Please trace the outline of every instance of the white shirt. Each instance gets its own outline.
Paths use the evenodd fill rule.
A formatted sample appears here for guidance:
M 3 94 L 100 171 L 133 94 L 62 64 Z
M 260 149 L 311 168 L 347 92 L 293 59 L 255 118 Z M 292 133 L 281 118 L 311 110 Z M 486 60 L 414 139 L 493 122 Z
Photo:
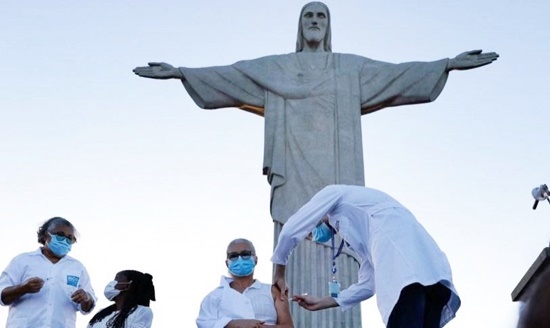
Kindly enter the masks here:
M 196 322 L 198 328 L 224 328 L 231 320 L 238 319 L 254 319 L 263 321 L 267 324 L 275 325 L 277 321 L 277 315 L 270 284 L 261 283 L 257 280 L 241 294 L 241 293 L 230 287 L 233 278 L 222 276 L 219 286 L 205 297 L 201 303 L 199 315 Z
M 407 209 L 387 194 L 377 190 L 360 186 L 332 185 L 326 187 L 319 192 L 284 224 L 271 260 L 276 264 L 286 265 L 292 251 L 315 227 L 325 215 L 329 217 L 329 222 L 349 245 L 349 249 L 356 253 L 360 259 L 360 266 L 357 283 L 342 291 L 335 299 L 343 311 L 373 296 L 376 291 L 378 305 L 383 321 L 387 324 L 390 314 L 400 295 L 402 288 L 416 282 L 427 286 L 440 282 L 452 291 L 450 300 L 442 311 L 441 326 L 453 319 L 460 305 L 460 300 L 452 283 L 451 269 L 445 254 L 440 250 L 436 243 L 423 227 Z
M 125 324 L 125 328 L 150 328 L 152 324 L 153 314 L 152 310 L 149 307 L 138 305 L 136 309 L 126 318 Z M 116 315 L 120 311 L 115 311 L 104 318 L 100 321 L 95 323 L 92 325 L 88 325 L 87 328 L 106 328 L 106 325 L 109 319 Z
M 71 295 L 80 288 L 88 292 L 94 300 L 94 307 L 97 300 L 90 282 L 89 276 L 84 266 L 77 260 L 67 255 L 54 264 L 43 255 L 40 249 L 32 252 L 23 253 L 13 258 L 0 277 L 0 292 L 5 288 L 20 284 L 32 277 L 38 277 L 44 279 L 44 285 L 39 292 L 25 294 L 9 306 L 9 311 L 6 328 L 38 328 L 42 327 L 55 328 L 74 328 L 76 320 L 76 311 L 86 314 L 77 303 L 71 301 Z M 0 298 L 0 305 L 5 305 Z

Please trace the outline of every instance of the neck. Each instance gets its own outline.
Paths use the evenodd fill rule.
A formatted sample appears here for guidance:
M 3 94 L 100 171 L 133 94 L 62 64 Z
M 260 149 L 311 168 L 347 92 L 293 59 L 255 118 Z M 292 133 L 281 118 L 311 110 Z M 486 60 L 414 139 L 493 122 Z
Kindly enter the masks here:
M 124 302 L 124 296 L 119 294 L 115 299 L 116 310 L 119 311 L 121 310 Z
M 255 280 L 251 274 L 250 276 L 242 277 L 237 277 L 233 276 L 233 280 L 230 284 L 231 288 L 232 288 L 240 292 L 240 293 L 244 292 L 245 289 L 249 287 L 253 284 Z
M 306 42 L 302 50 L 302 52 L 325 52 L 322 42 Z
M 55 255 L 48 247 L 44 246 L 42 246 L 41 249 L 42 254 L 51 262 L 55 264 L 56 263 L 61 259 Z

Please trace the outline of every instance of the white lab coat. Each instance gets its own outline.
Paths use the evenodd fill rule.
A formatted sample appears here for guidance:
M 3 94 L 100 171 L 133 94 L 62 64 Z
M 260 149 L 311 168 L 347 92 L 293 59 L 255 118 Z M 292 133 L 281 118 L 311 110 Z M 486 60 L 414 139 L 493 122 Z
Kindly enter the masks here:
M 242 293 L 230 287 L 230 284 L 234 278 L 222 276 L 220 282 L 220 286 L 215 289 L 206 296 L 201 303 L 199 315 L 196 322 L 198 328 L 224 328 L 231 320 L 238 319 L 254 319 L 263 321 L 269 325 L 275 325 L 277 321 L 277 314 L 273 297 L 271 290 L 271 284 L 261 283 L 258 279 Z
M 83 311 L 80 305 L 71 301 L 71 296 L 77 289 L 81 288 L 90 294 L 94 301 L 94 307 L 97 302 L 97 298 L 92 287 L 88 273 L 86 269 L 81 262 L 67 255 L 54 264 L 44 256 L 40 249 L 20 254 L 13 258 L 0 276 L 0 292 L 5 288 L 21 284 L 31 277 L 38 277 L 44 279 L 44 284 L 39 292 L 25 294 L 9 306 L 6 328 L 37 327 L 64 328 L 74 328 L 76 324 L 76 311 L 86 314 L 90 313 L 93 309 L 87 312 Z M 6 306 L 0 299 L 0 305 Z
M 276 264 L 286 265 L 292 251 L 315 227 L 323 217 L 328 216 L 330 224 L 348 244 L 349 249 L 358 255 L 360 263 L 358 282 L 343 290 L 335 300 L 344 311 L 376 294 L 378 305 L 383 321 L 387 325 L 390 314 L 400 295 L 401 289 L 415 282 L 428 286 L 440 282 L 451 290 L 451 298 L 442 311 L 441 327 L 451 320 L 460 306 L 460 300 L 452 282 L 451 269 L 445 254 L 440 250 L 436 243 L 423 227 L 405 207 L 388 195 L 380 191 L 360 186 L 332 185 L 326 187 L 319 192 L 284 224 L 271 260 Z

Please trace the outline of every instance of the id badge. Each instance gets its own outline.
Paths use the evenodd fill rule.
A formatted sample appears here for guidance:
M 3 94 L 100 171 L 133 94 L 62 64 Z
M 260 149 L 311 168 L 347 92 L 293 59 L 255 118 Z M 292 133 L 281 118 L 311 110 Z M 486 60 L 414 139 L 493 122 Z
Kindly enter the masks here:
M 340 290 L 340 283 L 334 279 L 333 280 L 329 282 L 329 292 L 331 297 L 337 298 L 339 294 Z

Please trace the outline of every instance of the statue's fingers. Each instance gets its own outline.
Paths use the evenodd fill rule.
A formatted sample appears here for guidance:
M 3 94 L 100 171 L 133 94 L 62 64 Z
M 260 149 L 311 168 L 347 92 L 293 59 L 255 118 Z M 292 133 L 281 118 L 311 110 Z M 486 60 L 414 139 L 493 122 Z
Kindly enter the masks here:
M 152 68 L 147 67 L 142 69 L 136 73 L 142 76 L 146 76 L 148 77 L 155 76 L 155 74 Z
M 144 74 L 149 70 L 145 68 L 136 68 L 135 70 L 134 68 L 134 73 L 141 75 L 142 74 Z
M 494 57 L 494 59 L 498 58 L 498 54 L 497 54 L 493 52 L 489 53 L 480 54 L 478 58 L 489 59 L 493 59 Z

